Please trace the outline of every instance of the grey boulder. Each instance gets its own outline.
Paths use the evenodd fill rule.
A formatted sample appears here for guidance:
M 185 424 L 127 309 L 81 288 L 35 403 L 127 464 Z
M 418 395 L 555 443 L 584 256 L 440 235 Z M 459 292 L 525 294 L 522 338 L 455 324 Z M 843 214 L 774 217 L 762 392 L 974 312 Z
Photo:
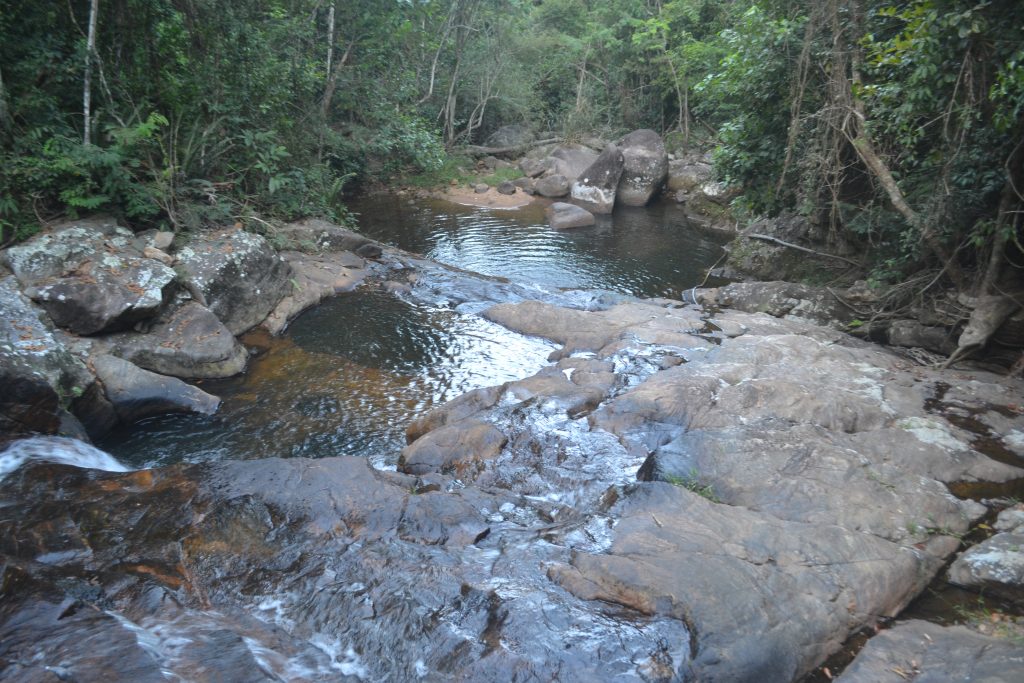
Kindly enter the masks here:
M 195 302 L 188 302 L 164 314 L 146 333 L 132 332 L 112 335 L 103 342 L 110 353 L 151 371 L 182 378 L 221 378 L 236 375 L 244 369 L 248 359 L 248 353 L 224 324 L 207 308 Z
M 218 398 L 180 380 L 144 370 L 127 361 L 113 356 L 102 354 L 92 359 L 92 365 L 104 388 L 106 396 L 122 422 L 132 423 L 150 416 L 169 413 L 190 413 L 213 414 L 221 403 Z
M 557 198 L 566 196 L 570 190 L 570 182 L 565 176 L 558 174 L 544 177 L 536 181 L 534 188 L 537 194 L 550 198 Z
M 191 291 L 202 298 L 202 302 L 220 319 L 232 334 L 238 335 L 261 323 L 291 288 L 289 267 L 262 236 L 234 229 L 198 236 L 178 252 L 178 262 Z
M 623 155 L 624 167 L 617 189 L 617 200 L 627 206 L 644 206 L 664 184 L 668 171 L 668 157 L 663 140 L 654 130 L 642 129 L 630 133 L 622 138 L 618 143 Z
M 583 172 L 571 186 L 571 196 L 574 202 L 594 213 L 608 214 L 613 211 L 618 184 L 624 168 L 624 158 L 621 150 L 616 145 L 608 145 L 594 163 Z
M 68 224 L 6 251 L 4 258 L 28 295 L 45 309 L 56 324 L 78 334 L 93 334 L 125 328 L 156 313 L 173 292 L 175 272 L 160 261 L 144 257 L 133 245 L 134 237 L 131 232 L 106 221 L 96 220 Z

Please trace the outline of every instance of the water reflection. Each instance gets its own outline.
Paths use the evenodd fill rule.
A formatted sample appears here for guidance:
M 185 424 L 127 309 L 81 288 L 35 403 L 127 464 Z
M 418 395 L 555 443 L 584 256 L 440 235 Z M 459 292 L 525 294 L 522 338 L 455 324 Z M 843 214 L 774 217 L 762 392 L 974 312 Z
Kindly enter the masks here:
M 323 457 L 334 455 L 357 455 L 371 458 L 378 467 L 392 465 L 404 443 L 404 427 L 421 412 L 475 388 L 499 384 L 534 373 L 543 366 L 554 345 L 519 335 L 477 317 L 410 303 L 378 290 L 339 296 L 306 313 L 293 323 L 286 338 L 274 338 L 254 332 L 244 340 L 261 351 L 245 375 L 227 380 L 204 382 L 202 388 L 225 399 L 217 416 L 165 416 L 151 419 L 111 436 L 102 446 L 133 466 L 153 466 L 182 460 L 194 462 L 230 458 L 246 459 L 285 456 Z
M 368 236 L 439 261 L 488 275 L 505 277 L 517 283 L 539 285 L 548 289 L 561 288 L 603 289 L 639 296 L 673 296 L 703 281 L 705 270 L 721 256 L 721 242 L 690 227 L 681 209 L 671 202 L 660 202 L 644 208 L 618 208 L 612 216 L 599 216 L 596 227 L 559 232 L 548 227 L 541 202 L 515 210 L 485 209 L 461 206 L 438 200 L 395 201 L 391 196 L 364 198 L 351 205 L 360 215 L 360 229 Z

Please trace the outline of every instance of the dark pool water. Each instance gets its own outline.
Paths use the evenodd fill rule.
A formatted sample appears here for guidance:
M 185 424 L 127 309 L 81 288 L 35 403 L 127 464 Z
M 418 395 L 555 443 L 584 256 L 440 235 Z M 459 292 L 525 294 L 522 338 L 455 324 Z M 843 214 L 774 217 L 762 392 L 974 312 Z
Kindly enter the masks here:
M 723 241 L 693 228 L 675 202 L 663 201 L 641 208 L 622 207 L 610 216 L 599 216 L 596 227 L 563 231 L 551 230 L 544 216 L 545 203 L 539 202 L 516 210 L 484 209 L 457 205 L 443 200 L 412 200 L 379 195 L 351 203 L 351 209 L 359 214 L 360 228 L 367 236 L 446 264 L 551 290 L 562 288 L 600 289 L 644 297 L 677 296 L 703 280 L 706 269 L 721 257 Z
M 132 467 L 147 467 L 179 462 L 275 457 L 353 455 L 368 457 L 379 467 L 392 466 L 405 442 L 404 429 L 415 416 L 470 390 L 528 376 L 545 366 L 554 344 L 520 335 L 431 297 L 395 296 L 379 288 L 369 287 L 335 298 L 301 315 L 280 339 L 252 332 L 242 340 L 257 353 L 244 376 L 200 383 L 201 388 L 224 399 L 216 416 L 166 416 L 150 419 L 109 436 L 99 445 Z M 719 244 L 689 227 L 676 207 L 668 204 L 617 212 L 593 228 L 559 233 L 544 223 L 543 205 L 513 211 L 476 209 L 433 200 L 411 201 L 391 196 L 363 199 L 352 206 L 360 215 L 360 230 L 373 238 L 460 268 L 509 279 L 536 291 L 583 287 L 643 296 L 678 295 L 701 281 L 705 270 L 721 256 Z

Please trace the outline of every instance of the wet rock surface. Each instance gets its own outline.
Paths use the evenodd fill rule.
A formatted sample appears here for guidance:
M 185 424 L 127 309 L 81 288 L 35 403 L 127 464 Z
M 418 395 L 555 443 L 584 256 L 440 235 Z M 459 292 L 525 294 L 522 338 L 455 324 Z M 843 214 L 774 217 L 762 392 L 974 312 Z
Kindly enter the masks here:
M 843 683 L 898 683 L 909 680 L 932 683 L 952 681 L 972 681 L 998 683 L 1010 683 L 1024 678 L 1024 659 L 1021 645 L 1012 641 L 981 635 L 961 626 L 947 627 L 916 620 L 899 624 L 871 639 L 865 648 L 837 680 Z
M 283 297 L 261 324 L 272 334 L 280 334 L 297 315 L 327 298 L 354 289 L 367 275 L 366 265 L 363 259 L 351 252 L 345 252 L 323 255 L 312 255 L 299 252 L 285 251 L 280 256 L 290 265 L 292 291 Z
M 939 373 L 814 323 L 790 291 L 768 311 L 705 310 L 668 299 L 645 301 L 611 293 L 538 291 L 388 251 L 378 265 L 402 291 L 561 345 L 536 374 L 466 394 L 415 419 L 397 471 L 374 470 L 364 458 L 276 459 L 183 465 L 119 474 L 37 463 L 25 465 L 1 482 L 0 678 L 22 680 L 180 677 L 185 680 L 644 680 L 797 680 L 838 649 L 850 634 L 897 613 L 937 574 L 985 507 L 949 493 L 953 484 L 1018 481 L 1024 476 L 1024 417 L 1017 405 L 1024 385 L 983 373 Z M 356 269 L 355 256 L 337 262 Z
M 594 215 L 582 208 L 575 205 L 562 202 L 556 202 L 546 209 L 545 213 L 552 228 L 561 230 L 592 226 L 597 222 Z

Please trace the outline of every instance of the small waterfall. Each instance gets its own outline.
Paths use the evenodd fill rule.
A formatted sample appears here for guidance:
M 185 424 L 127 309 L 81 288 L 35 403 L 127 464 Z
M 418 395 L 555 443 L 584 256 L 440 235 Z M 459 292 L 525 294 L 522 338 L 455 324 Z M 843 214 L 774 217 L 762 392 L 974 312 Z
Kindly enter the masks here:
M 118 472 L 124 472 L 129 470 L 107 453 L 76 439 L 53 436 L 37 436 L 13 442 L 7 449 L 0 452 L 0 481 L 27 461 L 33 460 L 71 465 L 76 467 Z

